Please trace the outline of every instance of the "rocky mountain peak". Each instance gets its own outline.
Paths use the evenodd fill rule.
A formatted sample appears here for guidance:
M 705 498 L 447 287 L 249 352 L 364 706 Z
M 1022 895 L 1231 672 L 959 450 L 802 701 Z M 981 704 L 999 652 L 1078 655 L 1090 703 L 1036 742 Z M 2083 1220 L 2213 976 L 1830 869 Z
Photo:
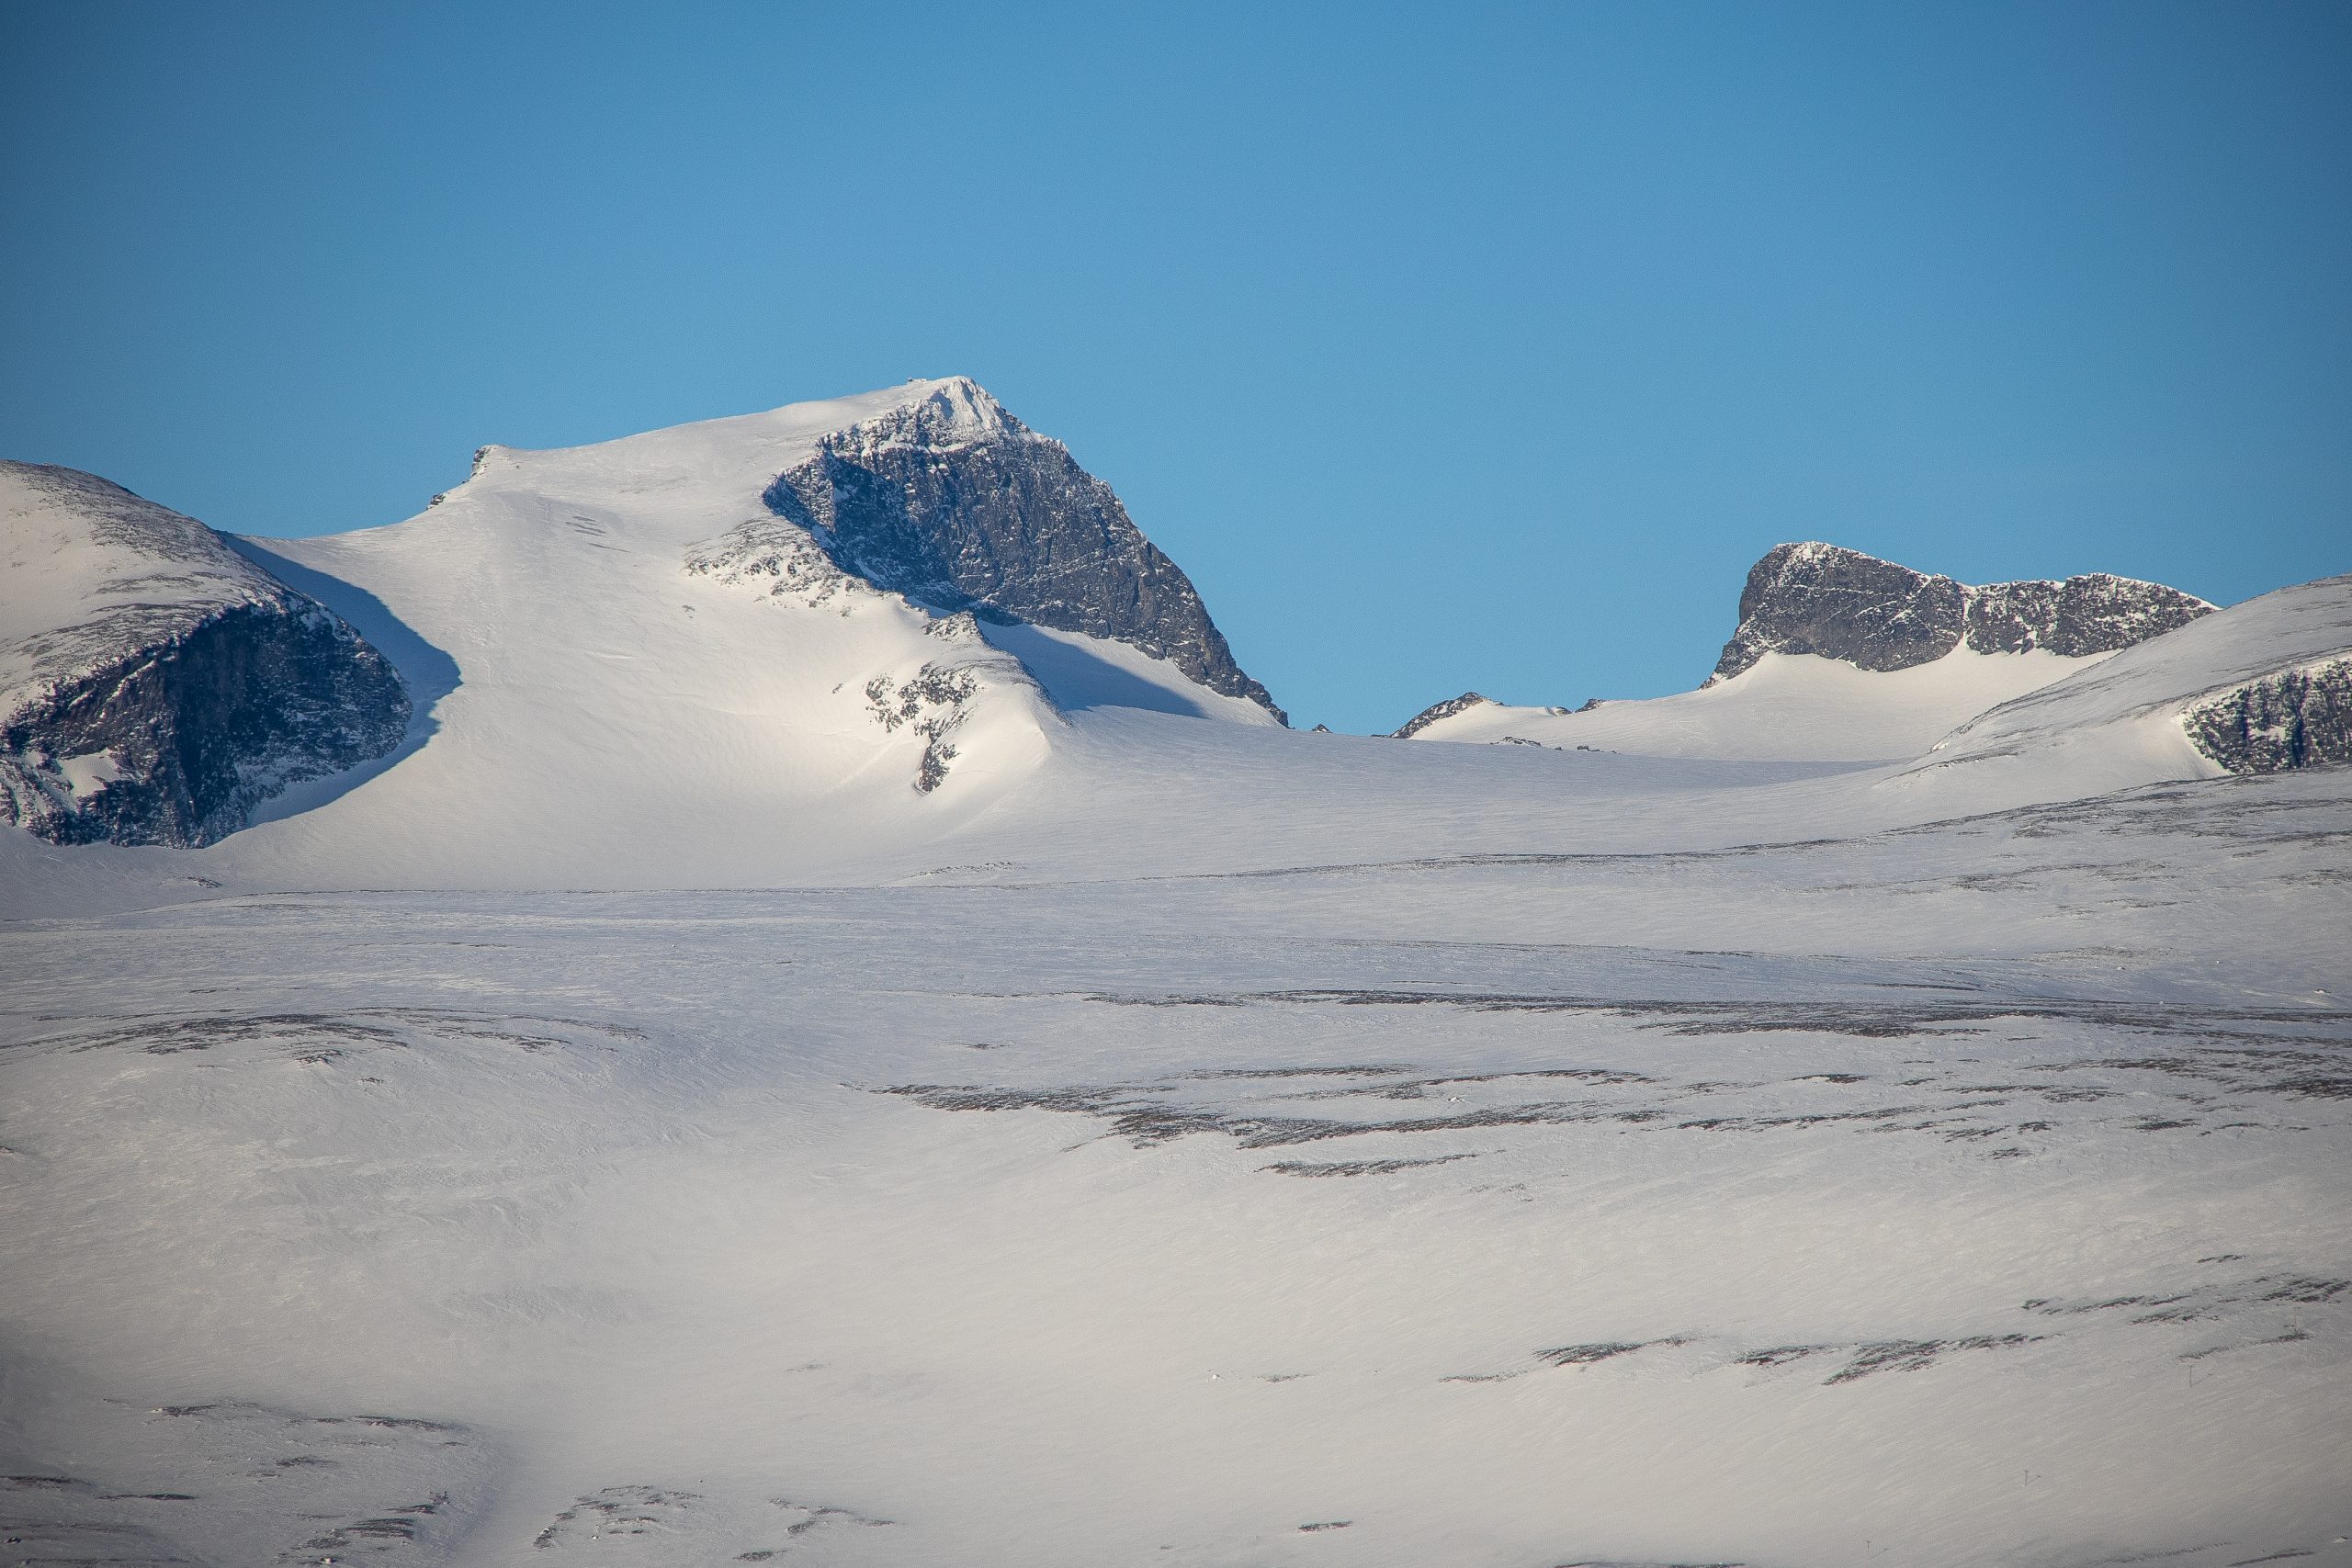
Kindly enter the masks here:
M 763 497 L 771 510 L 806 531 L 842 570 L 938 612 L 970 611 L 995 622 L 1022 622 L 1122 642 L 1176 665 L 1188 678 L 1216 692 L 1253 701 L 1283 718 L 1265 688 L 1239 668 L 1185 573 L 1137 529 L 1111 487 L 1080 468 L 1062 444 L 1031 431 L 969 378 L 953 377 L 905 403 L 820 438 L 812 456 L 775 478 Z
M 990 393 L 968 378 L 957 376 L 929 384 L 929 391 L 903 406 L 866 420 L 825 440 L 835 450 L 874 453 L 891 447 L 914 447 L 943 453 L 987 441 L 1044 440 L 1004 408 Z
M 2044 650 L 2072 658 L 2112 651 L 2176 628 L 2214 610 L 2213 604 L 2164 585 L 2100 573 L 1971 586 L 1946 576 L 1926 574 L 1847 548 L 1815 541 L 1778 545 L 1752 568 L 1740 598 L 1740 625 L 1726 645 L 1710 682 L 1739 674 L 1768 652 L 1819 655 L 1882 672 L 1932 662 L 1962 645 L 1982 653 Z

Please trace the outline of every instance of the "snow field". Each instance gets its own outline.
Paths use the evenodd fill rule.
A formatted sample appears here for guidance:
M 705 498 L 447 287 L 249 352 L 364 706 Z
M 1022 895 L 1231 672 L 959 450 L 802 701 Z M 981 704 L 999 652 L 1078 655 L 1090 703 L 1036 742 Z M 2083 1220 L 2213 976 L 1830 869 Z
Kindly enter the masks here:
M 107 1459 L 87 1412 L 234 1401 L 316 1417 L 374 1414 L 448 1425 L 486 1459 L 392 1562 L 730 1562 L 769 1549 L 820 1562 L 1823 1562 L 1894 1544 L 1904 1562 L 2080 1563 L 2158 1549 L 2214 1565 L 2344 1534 L 2340 1377 L 2347 1337 L 2340 1015 L 2311 994 L 2325 956 L 2212 933 L 2200 900 L 2144 907 L 2143 858 L 2249 909 L 2312 865 L 2346 808 L 2321 780 L 2206 784 L 2166 799 L 1703 861 L 1648 885 L 1643 941 L 1591 943 L 1633 896 L 1615 863 L 1480 864 L 1058 886 L 591 896 L 318 895 L 220 901 L 8 931 L 15 1209 L 1 1231 L 23 1387 L 59 1391 L 39 1464 L 94 1488 L 187 1491 L 259 1562 L 324 1528 L 153 1460 Z M 1719 908 L 1835 881 L 1849 909 L 1713 947 Z M 92 940 L 136 946 L 144 973 L 102 981 L 81 960 Z M 1851 958 L 1823 954 L 1840 920 L 1880 940 Z M 1502 894 L 1510 938 L 1461 921 Z M 2204 830 L 2254 806 L 2259 836 Z

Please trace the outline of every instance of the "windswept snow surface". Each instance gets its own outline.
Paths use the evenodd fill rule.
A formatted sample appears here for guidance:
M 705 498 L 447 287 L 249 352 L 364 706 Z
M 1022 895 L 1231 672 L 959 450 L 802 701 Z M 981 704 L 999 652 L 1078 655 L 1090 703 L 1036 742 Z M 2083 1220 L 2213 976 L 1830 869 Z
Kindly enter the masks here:
M 2345 781 L 2334 773 L 2182 785 L 1903 832 L 1713 853 L 1470 855 L 1246 875 L 1021 883 L 1022 868 L 947 863 L 901 886 L 718 894 L 277 894 L 6 928 L 8 1206 L 0 1231 L 8 1376 L 0 1440 L 10 1535 L 42 1560 L 709 1564 L 767 1560 L 897 1564 L 1821 1562 L 2090 1565 L 2165 1551 L 2199 1568 L 2341 1548 L 2352 1301 L 2342 933 L 2352 920 Z
M 2109 656 L 2074 659 L 2042 651 L 1984 654 L 1962 648 L 1926 663 L 1894 671 L 1871 671 L 1843 661 L 1809 654 L 1762 653 L 1743 671 L 1696 691 L 1654 699 L 1611 701 L 1577 712 L 1485 703 L 1429 724 L 1415 739 L 1482 743 L 1517 742 L 1670 757 L 1880 761 L 1912 758 L 1965 720 Z
M 1291 732 L 1227 711 L 1102 649 L 979 633 L 805 568 L 756 498 L 795 452 L 917 388 L 560 453 L 488 452 L 474 480 L 396 528 L 266 548 L 321 574 L 421 694 L 417 733 L 396 762 L 207 850 L 62 849 L 0 833 L 0 1532 L 26 1562 L 257 1565 L 2223 1565 L 2352 1562 L 2351 773 L 2230 777 L 2160 739 L 2197 694 L 2352 644 L 2340 582 L 2238 605 L 2093 666 L 1970 664 L 1864 679 L 2041 679 L 1932 753 L 1963 712 L 1894 752 L 1729 745 L 1793 721 L 1716 718 L 1716 748 L 1433 745 Z M 944 784 L 913 788 L 935 704 L 888 728 L 874 716 L 940 666 L 975 671 Z M 1785 683 L 1823 712 L 1815 661 L 1770 660 L 1684 706 L 1736 716 Z

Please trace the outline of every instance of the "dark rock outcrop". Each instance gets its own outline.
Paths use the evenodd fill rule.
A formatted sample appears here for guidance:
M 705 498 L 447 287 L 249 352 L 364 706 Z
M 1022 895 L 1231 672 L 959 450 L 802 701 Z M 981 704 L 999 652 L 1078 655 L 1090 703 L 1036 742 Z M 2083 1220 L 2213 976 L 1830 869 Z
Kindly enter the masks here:
M 1777 546 L 1752 568 L 1740 599 L 1740 626 L 1725 647 L 1712 680 L 1726 679 L 1751 667 L 1766 652 L 1820 655 L 1879 672 L 1905 669 L 1939 659 L 1963 644 L 1975 652 L 2024 652 L 2037 648 L 2072 658 L 2113 651 L 2176 628 L 2213 610 L 2214 605 L 2164 585 L 2101 574 L 1971 586 L 1824 543 Z
M 763 497 L 770 508 L 813 536 L 841 569 L 932 609 L 1023 622 L 1123 642 L 1173 663 L 1184 675 L 1215 692 L 1252 700 L 1283 717 L 1263 686 L 1240 670 L 1186 575 L 1135 526 L 1111 488 L 1079 466 L 1063 445 L 1029 430 L 976 385 L 959 378 L 921 400 L 826 437 L 813 457 L 778 477 Z
M 412 703 L 394 668 L 342 619 L 246 560 L 204 525 L 76 469 L 0 464 L 0 529 L 11 558 L 6 637 L 0 648 L 0 818 L 58 843 L 206 845 L 243 827 L 253 808 L 294 783 L 335 773 L 387 753 L 402 740 Z
M 2182 722 L 2192 743 L 2208 758 L 2237 773 L 2267 773 L 2314 766 L 2352 762 L 2352 659 L 2345 659 L 2278 672 L 2208 699 L 2186 711 Z
M 950 739 L 968 716 L 968 706 L 981 684 L 971 667 L 925 663 L 915 676 L 896 683 L 888 674 L 876 677 L 864 687 L 871 714 L 887 733 L 905 725 L 927 742 L 915 775 L 914 787 L 919 794 L 930 794 L 944 782 L 959 750 Z
M 1488 702 L 1487 698 L 1475 692 L 1466 692 L 1459 696 L 1436 703 L 1426 708 L 1391 733 L 1390 738 L 1410 739 L 1434 723 Z

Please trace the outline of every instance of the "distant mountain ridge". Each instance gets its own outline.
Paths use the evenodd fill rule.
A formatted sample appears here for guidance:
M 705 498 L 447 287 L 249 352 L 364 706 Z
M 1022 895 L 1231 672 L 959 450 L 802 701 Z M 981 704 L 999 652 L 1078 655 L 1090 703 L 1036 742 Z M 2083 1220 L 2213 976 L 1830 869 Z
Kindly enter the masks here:
M 1264 728 L 1287 720 L 1239 666 L 1187 577 L 1138 531 L 1112 490 L 966 378 L 948 378 L 560 450 L 483 447 L 469 479 L 402 524 L 298 540 L 235 540 L 89 474 L 0 464 L 0 819 L 53 842 L 204 846 L 277 817 L 368 825 L 353 837 L 516 878 L 567 861 L 582 834 L 630 849 L 629 877 L 677 874 L 651 824 L 711 855 L 705 876 L 734 874 L 733 846 L 773 833 L 796 855 L 957 829 L 961 815 L 1016 797 L 1055 756 L 1088 750 L 1079 718 L 1094 706 Z M 1930 759 L 1944 774 L 1988 751 L 1981 738 L 2065 707 L 2018 705 L 2046 688 L 2084 692 L 2109 657 L 2155 640 L 2232 649 L 2225 664 L 2142 660 L 2161 733 L 2130 764 L 2156 777 L 2277 771 L 2352 760 L 2352 662 L 2337 628 L 2339 588 L 2297 603 L 2312 628 L 2265 631 L 2278 606 L 2203 625 L 2215 607 L 2175 589 L 2102 574 L 1973 587 L 1820 542 L 1778 546 L 1747 576 L 1738 627 L 1706 686 L 1668 698 L 1544 708 L 1507 705 L 1468 691 L 1421 712 L 1400 738 L 1811 768 Z M 1998 709 L 2009 715 L 1946 755 L 1944 740 Z M 254 835 L 290 847 L 294 829 Z
M 1393 732 L 1397 738 L 1667 755 L 1824 761 L 1888 760 L 1941 747 L 1941 737 L 2036 693 L 2080 682 L 2106 660 L 2183 631 L 2216 614 L 2215 606 L 2168 586 L 2104 574 L 1971 586 L 1822 542 L 1778 545 L 1750 570 L 1740 600 L 1740 621 L 1713 674 L 1696 691 L 1652 699 L 1543 708 L 1503 705 L 1472 692 L 1432 705 Z M 2282 656 L 2281 666 L 2250 685 L 2160 693 L 2155 705 L 2175 708 L 2171 745 L 2184 741 L 2207 761 L 2236 773 L 2273 772 L 2352 760 L 2352 665 L 2334 657 L 2301 665 Z M 2332 633 L 2321 630 L 2309 651 L 2325 654 Z
M 775 513 L 809 532 L 841 569 L 938 612 L 973 611 L 987 620 L 1015 620 L 1125 643 L 1174 666 L 1210 691 L 1255 702 L 1286 723 L 1265 687 L 1240 669 L 1186 574 L 1135 526 L 1113 489 L 1078 465 L 1063 444 L 1032 431 L 969 378 L 953 377 L 929 395 L 824 437 L 812 456 L 779 475 L 763 498 Z
M 1778 545 L 1750 568 L 1739 599 L 1739 623 L 1702 691 L 1749 671 L 1768 654 L 1825 657 L 1869 672 L 1890 673 L 1930 664 L 1962 648 L 1979 654 L 2040 652 L 2074 660 L 2120 650 L 2211 614 L 2216 606 L 2168 586 L 2101 573 L 1973 586 L 1815 540 Z M 1425 708 L 1391 734 L 1408 739 L 1480 707 L 1505 708 L 1474 691 Z M 1585 714 L 1600 705 L 1596 699 L 1577 711 Z
M 1963 644 L 1976 653 L 2020 653 L 2039 649 L 2071 659 L 2114 651 L 2187 624 L 2216 606 L 2165 585 L 2099 573 L 1970 586 L 1945 576 L 1925 574 L 1851 549 L 1815 541 L 1778 545 L 1751 568 L 1739 602 L 1740 625 L 1724 649 L 1709 683 L 1740 674 L 1767 652 L 1819 655 L 1878 672 L 1902 670 L 1940 659 Z

